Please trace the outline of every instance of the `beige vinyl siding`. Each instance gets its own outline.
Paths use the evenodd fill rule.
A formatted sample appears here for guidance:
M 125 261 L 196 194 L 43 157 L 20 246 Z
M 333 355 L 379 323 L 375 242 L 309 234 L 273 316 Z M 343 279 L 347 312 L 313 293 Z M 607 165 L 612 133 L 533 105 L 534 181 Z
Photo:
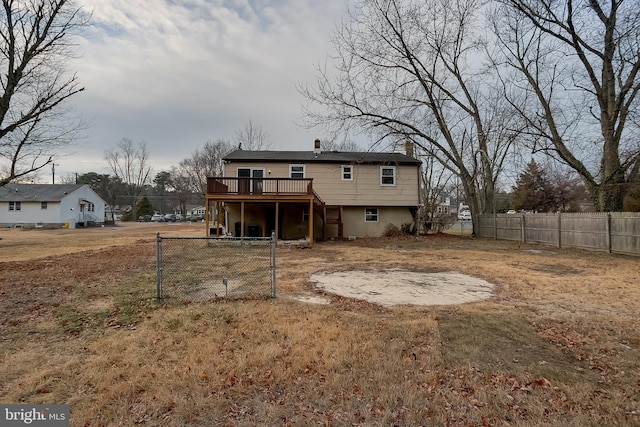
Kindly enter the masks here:
M 418 167 L 410 165 L 404 166 L 396 166 L 396 186 L 380 186 L 380 165 L 358 164 L 353 164 L 353 181 L 342 180 L 342 164 L 336 163 L 305 163 L 305 178 L 313 178 L 313 188 L 327 205 L 358 206 L 415 206 L 419 205 L 418 184 Z M 237 168 L 265 168 L 265 178 L 289 178 L 289 163 L 232 163 L 225 164 L 225 176 L 232 177 L 237 176 Z
M 289 163 L 261 163 L 257 162 L 255 163 L 229 163 L 224 165 L 224 170 L 223 175 L 226 177 L 237 177 L 237 171 L 239 168 L 264 169 L 264 178 L 289 178 Z M 305 174 L 308 175 L 308 173 L 305 169 Z M 294 164 L 300 164 L 299 162 Z
M 361 237 L 378 237 L 384 235 L 385 230 L 388 225 L 392 224 L 399 228 L 405 223 L 412 223 L 412 217 L 408 208 L 404 207 L 377 207 L 378 211 L 378 222 L 365 222 L 365 207 L 356 207 L 350 206 L 343 209 L 344 237 L 352 236 Z M 369 206 L 375 209 L 376 206 Z
M 327 205 L 390 206 L 415 206 L 419 205 L 418 196 L 418 172 L 416 166 L 396 166 L 395 186 L 382 186 L 380 182 L 380 165 L 353 165 L 353 181 L 342 181 L 342 164 L 313 164 L 307 166 L 307 176 L 314 178 L 314 188 Z

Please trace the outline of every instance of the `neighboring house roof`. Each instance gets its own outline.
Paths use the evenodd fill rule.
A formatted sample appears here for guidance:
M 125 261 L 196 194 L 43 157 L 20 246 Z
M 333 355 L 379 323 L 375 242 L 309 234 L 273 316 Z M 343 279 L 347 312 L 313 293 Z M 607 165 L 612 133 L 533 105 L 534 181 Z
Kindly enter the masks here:
M 0 201 L 17 201 L 54 202 L 61 201 L 64 197 L 87 184 L 6 184 L 0 188 Z
M 422 163 L 418 160 L 400 153 L 355 152 L 344 152 L 332 151 L 320 152 L 316 155 L 315 151 L 264 151 L 236 150 L 224 157 L 223 160 L 237 162 L 253 162 L 262 161 L 277 162 L 324 163 L 385 164 L 386 165 L 418 165 Z

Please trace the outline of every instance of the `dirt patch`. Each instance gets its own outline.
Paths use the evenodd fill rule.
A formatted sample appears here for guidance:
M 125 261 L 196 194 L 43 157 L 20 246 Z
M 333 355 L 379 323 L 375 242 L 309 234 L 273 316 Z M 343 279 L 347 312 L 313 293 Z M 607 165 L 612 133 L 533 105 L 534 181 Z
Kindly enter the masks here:
M 555 275 L 573 275 L 580 274 L 582 271 L 572 267 L 565 264 L 556 264 L 548 263 L 544 264 L 531 268 L 534 270 Z
M 482 371 L 489 371 L 499 374 L 510 375 L 517 374 L 525 376 L 543 377 L 553 381 L 574 381 L 579 377 L 593 381 L 592 377 L 585 373 L 586 364 L 568 354 L 563 353 L 559 348 L 541 337 L 527 319 L 518 315 L 480 312 L 459 312 L 453 313 L 443 312 L 438 315 L 438 324 L 443 347 L 442 352 L 444 363 L 452 367 L 463 365 L 472 366 Z
M 494 285 L 484 280 L 455 272 L 421 273 L 395 269 L 382 271 L 364 271 L 360 270 L 313 274 L 310 278 L 316 289 L 346 297 L 354 298 L 385 306 L 410 304 L 417 305 L 446 305 L 459 304 L 487 299 L 491 297 Z

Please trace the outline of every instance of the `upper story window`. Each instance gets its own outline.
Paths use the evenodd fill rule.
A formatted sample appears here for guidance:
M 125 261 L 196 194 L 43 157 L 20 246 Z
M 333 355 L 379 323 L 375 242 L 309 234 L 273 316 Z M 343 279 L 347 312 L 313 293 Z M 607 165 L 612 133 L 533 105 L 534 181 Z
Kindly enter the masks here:
M 353 180 L 353 166 L 351 165 L 343 165 L 342 168 L 342 180 L 349 181 Z
M 46 210 L 48 207 L 48 202 L 44 201 L 42 202 L 41 203 L 41 208 L 42 210 Z
M 396 186 L 396 166 L 381 166 L 380 171 L 380 186 Z
M 11 202 L 13 201 L 9 202 L 9 211 L 20 211 L 21 209 L 21 202 Z
M 297 179 L 301 179 L 305 178 L 305 166 L 303 165 L 289 165 L 289 172 L 290 178 Z

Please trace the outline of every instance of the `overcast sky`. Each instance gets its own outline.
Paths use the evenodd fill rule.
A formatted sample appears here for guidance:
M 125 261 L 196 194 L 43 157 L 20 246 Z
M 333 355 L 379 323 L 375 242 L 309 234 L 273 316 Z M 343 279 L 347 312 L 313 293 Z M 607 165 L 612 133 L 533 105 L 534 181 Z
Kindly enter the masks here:
M 222 138 L 230 140 L 251 121 L 270 135 L 278 150 L 310 150 L 319 131 L 302 129 L 294 123 L 300 117 L 302 99 L 296 88 L 296 83 L 316 81 L 315 64 L 324 63 L 331 48 L 329 41 L 335 25 L 345 12 L 345 0 L 80 0 L 86 10 L 92 11 L 92 24 L 79 40 L 79 58 L 70 63 L 86 90 L 72 99 L 74 111 L 89 122 L 86 137 L 56 161 L 56 177 L 91 171 L 109 173 L 103 152 L 114 147 L 122 137 L 146 143 L 155 172 L 167 170 L 210 140 Z

